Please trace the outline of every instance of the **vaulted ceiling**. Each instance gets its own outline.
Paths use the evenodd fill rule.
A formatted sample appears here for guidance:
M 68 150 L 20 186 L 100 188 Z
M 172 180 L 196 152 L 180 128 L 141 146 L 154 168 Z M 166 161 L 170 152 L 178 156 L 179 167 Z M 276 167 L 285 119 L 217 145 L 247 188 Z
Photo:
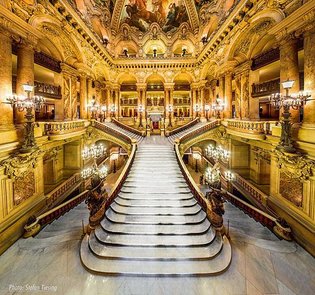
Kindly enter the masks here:
M 196 40 L 200 41 L 202 36 L 210 36 L 212 32 L 216 30 L 218 26 L 229 14 L 233 7 L 237 4 L 238 0 L 68 0 L 88 26 L 102 39 L 106 38 L 109 42 L 108 50 L 117 56 L 117 50 L 120 54 L 123 48 L 119 44 L 120 40 L 125 42 L 133 40 L 134 45 L 130 41 L 129 52 L 134 51 L 135 55 L 144 50 L 145 43 L 143 40 L 151 39 L 155 40 L 160 39 L 164 39 L 164 48 L 171 46 L 179 39 L 189 39 L 191 43 L 196 45 Z M 188 48 L 191 53 L 196 50 Z M 163 47 L 160 43 L 160 48 Z

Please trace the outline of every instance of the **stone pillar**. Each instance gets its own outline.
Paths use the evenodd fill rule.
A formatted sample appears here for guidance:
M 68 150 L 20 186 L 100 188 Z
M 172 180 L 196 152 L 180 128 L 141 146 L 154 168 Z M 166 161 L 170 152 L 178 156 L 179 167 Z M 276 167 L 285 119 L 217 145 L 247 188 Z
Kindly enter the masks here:
M 109 84 L 107 84 L 105 88 L 106 95 L 105 95 L 107 111 L 107 115 L 106 113 L 107 118 L 110 118 L 111 102 L 111 89 Z
M 297 40 L 294 36 L 290 35 L 280 41 L 280 90 L 282 94 L 285 94 L 286 90 L 282 87 L 281 83 L 287 80 L 294 80 L 295 82 L 293 86 L 289 91 L 290 94 L 299 92 L 299 76 L 298 59 L 298 55 Z M 290 111 L 291 115 L 291 122 L 299 122 L 299 110 L 295 110 L 291 109 Z M 282 112 L 280 109 L 280 117 L 282 116 Z
M 304 91 L 311 91 L 311 95 L 310 99 L 304 107 L 304 114 L 302 127 L 299 129 L 298 138 L 302 141 L 313 143 L 315 144 L 315 53 L 314 49 L 315 45 L 315 28 L 312 23 L 311 26 L 304 34 Z
M 239 74 L 238 73 L 235 77 L 235 118 L 237 119 L 241 119 L 241 75 Z
M 80 78 L 80 114 L 81 119 L 87 119 L 87 79 L 85 75 L 81 75 Z
M 224 118 L 228 119 L 232 118 L 232 73 L 233 72 L 229 71 L 225 74 L 225 97 L 224 101 L 225 105 L 224 110 Z
M 197 92 L 198 90 L 197 85 L 193 84 L 191 85 L 192 89 L 192 104 L 191 102 L 192 110 L 192 118 L 194 119 L 196 116 L 195 105 L 198 103 L 197 98 Z
M 249 102 L 250 98 L 249 91 L 249 70 L 245 70 L 241 75 L 241 118 L 247 120 L 245 119 L 249 119 Z
M 210 83 L 210 92 L 211 96 L 210 96 L 211 98 L 210 103 L 211 113 L 211 117 L 215 118 L 216 116 L 215 111 L 213 109 L 213 105 L 215 104 L 216 100 L 216 86 L 217 82 L 216 80 L 212 80 Z
M 77 107 L 77 90 L 76 86 L 77 82 L 77 74 L 76 70 L 72 67 L 66 64 L 61 65 L 62 69 L 63 81 L 62 89 L 63 107 L 64 105 L 63 114 L 63 119 L 70 120 L 76 119 Z M 60 118 L 61 117 L 58 113 L 58 117 Z
M 173 83 L 164 83 L 165 94 L 167 95 L 167 99 L 168 103 L 165 104 L 165 112 L 167 121 L 170 121 L 168 120 L 169 118 L 168 105 L 172 105 L 175 111 L 174 104 L 173 92 L 175 84 Z M 171 114 L 171 121 L 173 125 L 174 119 L 174 111 Z
M 34 86 L 34 45 L 30 44 L 23 40 L 18 46 L 17 55 L 17 69 L 16 92 L 17 95 L 22 95 L 26 96 L 27 94 L 23 88 L 23 84 L 28 84 Z M 17 124 L 24 123 L 26 119 L 24 118 L 25 112 L 21 112 L 16 110 L 15 115 L 15 119 Z M 33 91 L 30 95 L 34 95 Z M 35 117 L 35 110 L 34 115 Z
M 9 104 L 3 103 L 6 102 L 6 97 L 12 94 L 12 49 L 11 42 L 12 42 L 11 38 L 10 33 L 0 28 L 0 112 L 1 116 L 0 125 L 0 129 L 13 129 L 13 110 Z
M 219 78 L 219 98 L 223 99 L 221 100 L 224 101 L 224 75 L 221 75 Z

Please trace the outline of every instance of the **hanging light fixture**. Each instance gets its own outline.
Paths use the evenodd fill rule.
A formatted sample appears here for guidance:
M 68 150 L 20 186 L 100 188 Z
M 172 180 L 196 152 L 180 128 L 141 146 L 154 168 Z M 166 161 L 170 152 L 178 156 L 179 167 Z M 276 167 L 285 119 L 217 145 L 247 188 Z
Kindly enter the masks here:
M 230 151 L 224 149 L 220 146 L 216 147 L 215 146 L 210 144 L 205 150 L 206 155 L 212 158 L 216 161 L 228 162 L 228 159 L 229 161 L 231 155 Z

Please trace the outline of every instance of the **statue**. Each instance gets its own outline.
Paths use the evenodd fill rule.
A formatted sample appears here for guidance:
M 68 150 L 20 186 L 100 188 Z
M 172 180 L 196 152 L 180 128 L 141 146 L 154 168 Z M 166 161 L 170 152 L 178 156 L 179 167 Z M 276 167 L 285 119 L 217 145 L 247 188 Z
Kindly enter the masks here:
M 222 231 L 224 227 L 223 226 L 223 216 L 225 212 L 224 205 L 224 200 L 221 194 L 222 194 L 221 191 L 214 189 L 210 189 L 210 191 L 206 193 L 206 197 L 210 202 L 210 207 L 208 207 L 207 211 L 207 215 L 211 223 L 216 229 L 217 230 Z

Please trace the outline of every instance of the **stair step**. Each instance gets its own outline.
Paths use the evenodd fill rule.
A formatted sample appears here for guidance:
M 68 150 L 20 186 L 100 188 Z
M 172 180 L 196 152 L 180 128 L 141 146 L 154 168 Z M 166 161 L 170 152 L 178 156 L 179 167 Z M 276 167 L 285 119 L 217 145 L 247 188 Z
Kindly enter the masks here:
M 145 261 L 150 260 L 164 260 L 168 261 L 181 260 L 208 260 L 212 259 L 219 254 L 222 248 L 223 244 L 221 235 L 217 235 L 213 241 L 210 246 L 190 247 L 179 247 L 175 248 L 169 247 L 129 247 L 127 252 L 126 247 L 118 246 L 114 246 L 101 244 L 93 232 L 92 232 L 89 238 L 89 246 L 94 255 L 98 256 L 103 259 L 112 259 L 135 260 L 141 260 Z
M 223 272 L 229 265 L 231 261 L 231 248 L 228 241 L 224 236 L 223 241 L 223 247 L 219 255 L 212 259 L 210 264 L 208 260 L 200 261 L 146 261 L 145 263 L 141 260 L 131 262 L 127 260 L 100 259 L 91 253 L 88 243 L 88 235 L 82 240 L 80 255 L 81 253 L 81 260 L 87 269 L 95 273 L 107 275 L 116 275 L 121 274 L 130 275 L 153 276 L 190 276 L 213 275 Z
M 162 193 L 149 194 L 145 193 L 130 193 L 126 192 L 122 189 L 119 194 L 119 197 L 126 200 L 175 200 L 189 200 L 193 198 L 194 198 L 191 193 L 180 193 L 176 194 Z
M 164 208 L 157 207 L 159 208 L 145 207 L 127 207 L 121 206 L 115 202 L 114 201 L 111 205 L 112 210 L 120 214 L 133 215 L 153 215 L 157 216 L 162 215 L 181 216 L 181 215 L 185 216 L 190 215 L 195 215 L 200 212 L 201 208 L 198 204 L 197 204 L 192 207 L 186 207 L 180 208 L 176 207 Z
M 95 234 L 97 238 L 100 242 L 105 244 L 125 246 L 148 247 L 146 246 L 155 247 L 192 247 L 210 245 L 215 237 L 215 231 L 210 227 L 205 234 L 197 235 L 143 235 L 139 234 L 135 235 L 107 233 L 100 227 L 95 228 Z
M 184 193 L 190 193 L 190 189 L 188 188 L 167 188 L 161 187 L 157 189 L 156 188 L 144 187 L 129 187 L 124 185 L 121 190 L 122 192 L 133 193 L 138 193 L 153 194 L 160 193 L 158 194 L 165 193 L 177 194 Z
M 175 215 L 177 216 L 171 215 L 131 215 L 121 214 L 116 212 L 110 207 L 105 213 L 108 219 L 112 221 L 112 222 L 130 224 L 175 224 L 179 225 L 184 224 L 197 224 L 202 222 L 205 220 L 206 216 L 205 212 L 201 210 L 195 215 Z
M 192 198 L 185 200 L 181 200 L 157 199 L 149 200 L 127 199 L 127 200 L 122 198 L 118 196 L 115 200 L 115 202 L 121 206 L 132 207 L 139 207 L 137 208 L 146 207 L 158 207 L 162 208 L 177 207 L 177 208 L 182 207 L 191 207 L 198 203 L 197 202 L 194 198 Z
M 206 218 L 202 223 L 198 224 L 190 225 L 168 225 L 146 224 L 118 224 L 113 222 L 106 218 L 101 221 L 102 228 L 109 233 L 126 234 L 133 235 L 131 234 L 153 235 L 151 234 L 162 235 L 196 235 L 205 233 L 210 227 L 210 223 Z

